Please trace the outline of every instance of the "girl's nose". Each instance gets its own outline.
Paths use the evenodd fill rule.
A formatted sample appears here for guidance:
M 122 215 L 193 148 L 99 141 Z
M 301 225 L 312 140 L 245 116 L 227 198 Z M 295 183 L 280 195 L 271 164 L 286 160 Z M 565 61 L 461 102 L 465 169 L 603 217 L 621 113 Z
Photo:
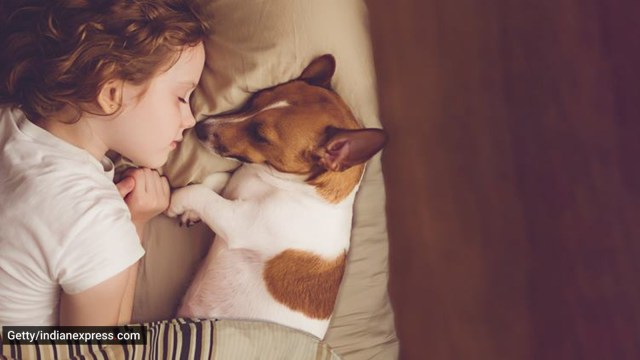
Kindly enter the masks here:
M 184 129 L 190 128 L 194 126 L 196 122 L 194 117 L 191 111 L 189 111 L 189 114 L 183 120 L 182 125 Z

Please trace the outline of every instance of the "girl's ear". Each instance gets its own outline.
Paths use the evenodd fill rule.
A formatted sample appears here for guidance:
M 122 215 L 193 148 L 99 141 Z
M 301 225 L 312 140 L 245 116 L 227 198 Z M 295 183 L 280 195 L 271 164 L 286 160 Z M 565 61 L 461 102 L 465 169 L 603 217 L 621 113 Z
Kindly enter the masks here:
M 102 87 L 98 95 L 97 101 L 98 105 L 102 111 L 106 114 L 113 114 L 120 108 L 122 100 L 124 81 L 117 79 L 111 79 L 106 82 Z

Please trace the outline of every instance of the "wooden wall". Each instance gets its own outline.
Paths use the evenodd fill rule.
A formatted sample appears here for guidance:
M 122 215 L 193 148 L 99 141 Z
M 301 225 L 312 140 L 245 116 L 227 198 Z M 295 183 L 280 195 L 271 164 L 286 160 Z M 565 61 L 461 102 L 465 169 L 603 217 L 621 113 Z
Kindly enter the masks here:
M 392 139 L 382 158 L 387 186 L 390 239 L 391 292 L 403 359 L 598 359 L 640 359 L 640 71 L 640 1 L 578 0 L 367 0 L 370 14 L 382 120 Z

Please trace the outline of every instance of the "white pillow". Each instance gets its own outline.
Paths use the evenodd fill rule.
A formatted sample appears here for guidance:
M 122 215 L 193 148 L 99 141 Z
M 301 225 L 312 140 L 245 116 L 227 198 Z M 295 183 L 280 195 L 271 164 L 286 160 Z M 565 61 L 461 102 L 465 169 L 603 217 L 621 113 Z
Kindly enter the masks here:
M 192 103 L 197 119 L 239 107 L 253 92 L 296 78 L 313 58 L 329 52 L 335 57 L 337 66 L 332 85 L 351 108 L 355 116 L 367 127 L 380 127 L 366 5 L 360 0 L 201 0 L 206 19 L 210 19 L 213 34 L 205 44 L 207 57 L 204 73 Z M 393 359 L 398 357 L 398 342 L 395 333 L 393 315 L 387 293 L 388 269 L 388 240 L 386 228 L 384 185 L 379 154 L 369 162 L 355 205 L 351 250 L 344 280 L 326 340 L 345 359 Z M 134 312 L 137 320 L 156 320 L 174 306 L 185 289 L 199 259 L 206 252 L 208 244 L 204 239 L 211 234 L 201 227 L 184 232 L 171 221 L 162 218 L 151 223 L 144 266 L 139 278 L 138 295 Z M 191 132 L 163 169 L 173 186 L 182 186 L 192 182 L 200 182 L 208 173 L 230 170 L 238 164 L 211 154 L 199 145 Z M 196 240 L 174 238 L 188 235 Z M 181 256 L 176 267 L 175 253 Z

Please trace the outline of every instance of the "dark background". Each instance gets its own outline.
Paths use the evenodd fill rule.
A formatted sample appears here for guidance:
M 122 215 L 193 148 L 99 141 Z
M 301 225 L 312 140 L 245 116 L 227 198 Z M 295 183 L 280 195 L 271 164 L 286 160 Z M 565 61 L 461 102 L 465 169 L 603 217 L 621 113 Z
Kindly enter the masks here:
M 368 0 L 378 81 L 381 118 L 392 139 L 383 156 L 388 201 L 387 206 L 390 237 L 390 287 L 403 359 L 640 359 L 640 74 L 640 1 L 579 0 L 394 0 Z

